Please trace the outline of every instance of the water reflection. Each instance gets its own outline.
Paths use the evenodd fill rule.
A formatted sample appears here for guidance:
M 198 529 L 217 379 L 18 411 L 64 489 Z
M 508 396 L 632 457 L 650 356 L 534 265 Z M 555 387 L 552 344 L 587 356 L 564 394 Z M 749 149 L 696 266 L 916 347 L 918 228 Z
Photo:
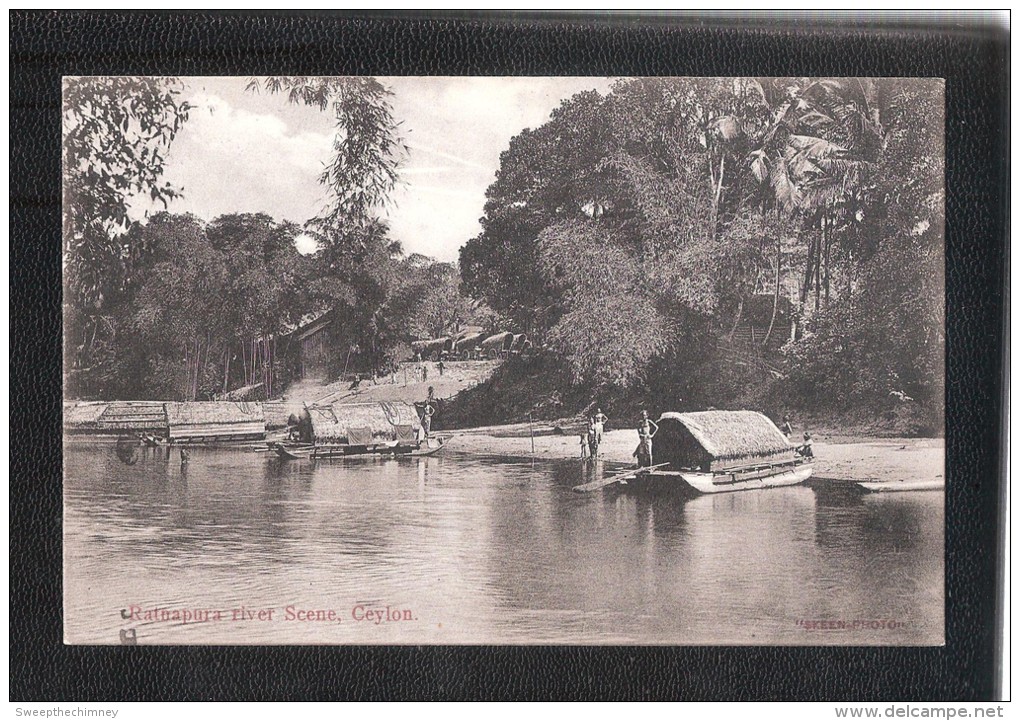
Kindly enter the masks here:
M 134 466 L 121 463 L 113 448 L 68 448 L 65 453 L 65 610 L 67 638 L 77 642 L 118 643 L 122 608 L 135 607 L 285 608 L 289 605 L 339 610 L 341 623 L 212 623 L 136 622 L 139 643 L 616 643 L 641 644 L 762 643 L 938 643 L 942 636 L 942 494 L 898 494 L 892 497 L 834 494 L 803 487 L 692 497 L 669 487 L 614 486 L 593 494 L 576 494 L 571 488 L 614 469 L 576 462 L 508 462 L 449 454 L 420 458 L 285 462 L 264 452 L 194 450 L 186 468 L 166 449 L 140 449 Z M 903 628 L 838 635 L 805 634 L 801 619 L 898 618 Z M 353 606 L 409 609 L 415 620 L 404 624 L 353 622 Z

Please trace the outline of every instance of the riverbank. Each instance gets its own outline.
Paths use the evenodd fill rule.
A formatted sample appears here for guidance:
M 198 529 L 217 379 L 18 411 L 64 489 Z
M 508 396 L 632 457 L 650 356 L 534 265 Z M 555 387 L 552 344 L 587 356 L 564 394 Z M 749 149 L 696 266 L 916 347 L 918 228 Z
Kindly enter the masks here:
M 944 479 L 944 440 L 937 438 L 874 439 L 839 436 L 834 438 L 815 438 L 814 478 L 844 481 L 940 481 Z M 447 451 L 507 458 L 528 458 L 559 459 L 580 458 L 579 434 L 551 434 L 548 427 L 536 425 L 537 436 L 531 437 L 528 424 L 515 424 L 449 432 L 454 436 Z M 637 444 L 637 435 L 633 429 L 607 431 L 603 439 L 602 456 L 606 461 L 624 464 L 634 464 L 633 453 Z

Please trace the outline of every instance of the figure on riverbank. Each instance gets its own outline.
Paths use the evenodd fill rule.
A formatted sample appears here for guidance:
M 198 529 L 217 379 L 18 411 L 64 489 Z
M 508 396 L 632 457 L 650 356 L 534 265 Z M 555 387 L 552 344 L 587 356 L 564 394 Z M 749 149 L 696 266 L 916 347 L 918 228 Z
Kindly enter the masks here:
M 601 408 L 597 408 L 595 414 L 592 418 L 594 425 L 598 444 L 601 444 L 605 424 L 608 420 L 608 417 L 602 412 Z
M 792 436 L 793 430 L 790 417 L 788 414 L 784 414 L 782 421 L 781 430 L 788 439 Z
M 804 458 L 814 458 L 811 434 L 809 432 L 805 432 L 803 437 L 804 441 L 795 451 Z
M 431 394 L 430 397 L 426 402 L 421 420 L 424 437 L 427 438 L 430 436 L 432 418 L 435 413 L 435 410 L 431 404 Z
M 590 418 L 587 432 L 588 442 L 591 458 L 597 458 L 599 453 L 599 449 L 600 435 L 597 430 L 596 424 L 594 417 Z
M 637 458 L 638 467 L 648 467 L 653 465 L 652 446 L 652 440 L 658 429 L 657 424 L 649 418 L 647 411 L 642 411 L 642 419 L 638 426 L 639 443 L 633 455 Z
M 587 459 L 590 455 L 589 439 L 587 433 L 582 433 L 580 436 L 580 456 L 582 460 Z

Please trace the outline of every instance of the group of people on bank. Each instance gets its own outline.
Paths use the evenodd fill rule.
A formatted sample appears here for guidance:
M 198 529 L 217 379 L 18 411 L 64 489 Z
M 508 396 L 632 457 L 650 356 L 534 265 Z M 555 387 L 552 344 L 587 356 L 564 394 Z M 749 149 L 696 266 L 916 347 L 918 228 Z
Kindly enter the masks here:
M 603 412 L 601 408 L 597 408 L 595 414 L 589 418 L 587 431 L 580 436 L 581 459 L 597 458 L 601 455 L 599 449 L 602 441 L 606 422 L 610 419 Z M 658 431 L 658 425 L 650 419 L 647 411 L 643 411 L 637 429 L 639 440 L 638 446 L 632 455 L 636 458 L 639 467 L 652 466 L 652 439 Z
M 601 408 L 597 408 L 595 414 L 589 417 L 587 431 L 580 436 L 581 454 L 582 459 L 590 457 L 595 459 L 600 455 L 599 450 L 602 441 L 605 425 L 609 418 L 602 412 Z

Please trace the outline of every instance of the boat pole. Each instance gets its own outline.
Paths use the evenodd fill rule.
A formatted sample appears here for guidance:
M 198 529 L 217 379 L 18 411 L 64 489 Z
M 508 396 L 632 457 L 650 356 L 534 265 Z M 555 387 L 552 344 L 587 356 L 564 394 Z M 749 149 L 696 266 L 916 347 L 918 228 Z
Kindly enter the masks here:
M 532 415 L 529 411 L 529 429 L 531 441 L 531 448 L 533 456 L 535 454 L 534 433 L 533 426 Z

